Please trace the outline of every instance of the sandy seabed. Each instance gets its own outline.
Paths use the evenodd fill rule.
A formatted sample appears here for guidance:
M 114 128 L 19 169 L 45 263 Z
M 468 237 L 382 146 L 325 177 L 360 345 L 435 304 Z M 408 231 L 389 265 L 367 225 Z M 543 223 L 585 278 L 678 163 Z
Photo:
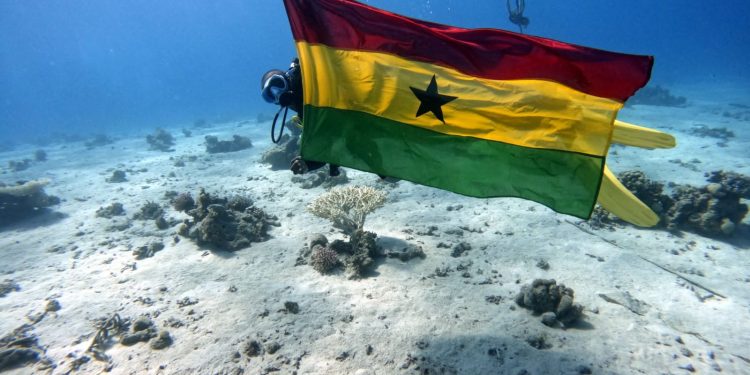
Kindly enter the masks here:
M 378 261 L 369 277 L 352 281 L 342 272 L 322 276 L 308 265 L 294 266 L 299 253 L 312 236 L 321 232 L 331 239 L 342 238 L 328 223 L 304 210 L 307 204 L 326 190 L 321 187 L 306 189 L 291 181 L 291 171 L 273 171 L 259 159 L 270 145 L 269 124 L 243 121 L 192 129 L 192 137 L 182 137 L 179 127 L 167 129 L 177 136 L 174 152 L 148 151 L 144 133 L 121 136 L 113 144 L 88 150 L 80 142 L 47 146 L 48 160 L 23 171 L 0 175 L 4 182 L 43 178 L 51 180 L 45 191 L 62 199 L 50 212 L 4 228 L 0 236 L 0 273 L 20 287 L 0 299 L 0 336 L 26 324 L 54 367 L 45 369 L 42 363 L 15 368 L 7 373 L 218 374 L 586 374 L 661 374 L 702 373 L 750 374 L 750 240 L 746 226 L 732 239 L 724 240 L 624 226 L 613 229 L 594 229 L 574 218 L 558 214 L 536 203 L 515 199 L 473 199 L 409 183 L 383 184 L 372 174 L 346 170 L 352 184 L 375 186 L 389 192 L 386 206 L 369 215 L 364 228 L 378 234 L 378 245 L 385 247 L 420 246 L 427 257 L 406 262 L 389 258 Z M 615 173 L 638 168 L 657 181 L 705 185 L 704 172 L 724 169 L 750 175 L 750 123 L 723 115 L 738 107 L 714 100 L 737 92 L 700 92 L 687 108 L 638 106 L 622 110 L 620 119 L 670 132 L 678 138 L 677 149 L 646 151 L 619 146 L 607 161 Z M 175 223 L 188 217 L 170 207 L 166 191 L 198 193 L 200 187 L 217 196 L 245 194 L 282 224 L 270 231 L 272 238 L 235 252 L 209 252 L 183 236 L 177 242 L 177 224 L 160 231 L 152 221 L 133 220 L 128 229 L 111 231 L 111 220 L 95 216 L 98 208 L 121 202 L 129 218 L 148 201 L 159 203 Z M 513 301 L 522 286 L 538 278 L 553 279 L 575 290 L 575 301 L 585 307 L 583 320 L 567 329 L 549 327 Z M 147 315 L 160 331 L 168 331 L 174 342 L 157 351 L 146 342 L 125 347 L 113 339 L 105 349 L 110 361 L 99 361 L 86 351 L 97 332 L 95 321 L 115 315 L 132 320 Z M 205 134 L 227 139 L 234 134 L 249 136 L 254 148 L 226 154 L 207 154 L 202 142 Z M 699 125 L 728 128 L 736 134 L 721 148 L 717 139 L 697 137 L 688 130 Z M 136 261 L 133 249 L 159 241 L 166 246 L 151 257 Z M 29 157 L 37 147 L 25 146 L 0 154 L 0 162 Z M 106 183 L 114 168 L 127 171 L 126 183 Z M 459 257 L 451 257 L 451 248 L 463 242 L 471 248 Z M 260 344 L 258 355 L 249 356 L 246 349 L 252 340 Z M 51 299 L 59 302 L 59 309 L 40 316 Z M 746 92 L 736 103 L 750 105 Z M 543 259 L 550 265 L 546 270 L 536 265 Z M 298 311 L 289 310 L 287 302 L 297 303 Z M 186 160 L 184 167 L 174 166 L 177 159 Z

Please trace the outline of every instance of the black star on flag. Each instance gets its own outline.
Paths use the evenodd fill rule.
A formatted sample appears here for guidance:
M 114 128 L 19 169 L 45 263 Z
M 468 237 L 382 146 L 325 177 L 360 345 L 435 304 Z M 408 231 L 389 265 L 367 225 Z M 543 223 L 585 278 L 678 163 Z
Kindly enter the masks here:
M 420 101 L 420 105 L 415 116 L 418 117 L 428 112 L 432 112 L 436 118 L 445 123 L 441 106 L 454 100 L 458 97 L 438 94 L 438 90 L 435 76 L 434 74 L 426 90 L 418 89 L 410 86 L 410 88 L 415 95 Z

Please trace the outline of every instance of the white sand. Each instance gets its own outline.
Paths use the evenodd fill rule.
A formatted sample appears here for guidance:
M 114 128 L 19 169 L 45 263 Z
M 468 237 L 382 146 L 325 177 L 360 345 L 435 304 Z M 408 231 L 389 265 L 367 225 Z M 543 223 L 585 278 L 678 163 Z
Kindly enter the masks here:
M 227 374 L 272 372 L 310 374 L 389 374 L 418 372 L 476 374 L 574 374 L 584 365 L 597 374 L 630 374 L 689 373 L 679 366 L 693 365 L 697 373 L 713 373 L 716 365 L 726 374 L 750 374 L 750 262 L 747 237 L 724 242 L 686 233 L 679 237 L 662 230 L 645 230 L 632 227 L 588 233 L 576 227 L 580 220 L 555 213 L 536 203 L 513 199 L 472 199 L 404 182 L 391 189 L 370 174 L 347 170 L 353 184 L 377 185 L 389 190 L 389 203 L 369 216 L 365 228 L 378 234 L 381 246 L 420 245 L 427 256 L 422 260 L 384 260 L 375 268 L 376 276 L 350 281 L 343 274 L 321 275 L 308 266 L 294 266 L 296 257 L 311 235 L 324 232 L 330 239 L 343 238 L 325 221 L 305 212 L 305 205 L 324 191 L 323 187 L 306 190 L 290 182 L 291 171 L 271 171 L 257 160 L 269 146 L 268 125 L 251 122 L 195 129 L 192 138 L 183 138 L 178 128 L 169 129 L 178 138 L 175 152 L 146 151 L 145 132 L 90 151 L 78 143 L 47 147 L 49 160 L 22 172 L 0 175 L 3 182 L 49 177 L 47 192 L 64 199 L 51 213 L 4 229 L 0 237 L 0 271 L 22 288 L 0 299 L 0 336 L 27 322 L 27 315 L 43 312 L 47 299 L 56 299 L 62 308 L 34 325 L 32 331 L 57 367 L 46 372 L 66 373 L 74 359 L 85 355 L 95 333 L 93 320 L 116 313 L 127 319 L 149 314 L 160 329 L 170 331 L 175 343 L 163 350 L 152 350 L 147 342 L 129 346 L 114 343 L 108 350 L 112 374 Z M 618 147 L 609 162 L 615 172 L 639 167 L 656 180 L 704 185 L 703 173 L 723 168 L 750 175 L 750 129 L 748 124 L 720 116 L 730 101 L 713 103 L 705 99 L 683 109 L 642 106 L 623 110 L 621 119 L 672 131 L 680 143 L 676 149 L 649 151 Z M 150 221 L 135 221 L 127 231 L 106 231 L 112 220 L 95 217 L 96 209 L 116 201 L 123 203 L 129 218 L 148 200 L 165 205 L 168 219 L 188 217 L 171 209 L 164 191 L 191 192 L 195 197 L 200 186 L 217 195 L 248 193 L 263 210 L 279 217 L 282 226 L 272 229 L 272 239 L 233 253 L 214 253 L 202 250 L 185 237 L 174 243 L 176 227 L 161 231 Z M 539 318 L 512 302 L 514 294 L 536 278 L 553 278 L 575 290 L 575 300 L 586 307 L 583 323 L 566 330 L 543 326 Z M 226 154 L 207 155 L 201 142 L 207 133 L 226 140 L 233 134 L 249 135 L 255 146 L 249 150 Z M 737 134 L 724 148 L 716 146 L 718 140 L 686 134 L 696 124 L 730 128 Z M 234 357 L 251 339 L 281 344 L 279 351 L 251 358 L 244 354 Z M 647 304 L 643 316 L 600 298 L 599 293 L 621 298 L 624 292 Z M 167 246 L 152 257 L 136 261 L 131 250 L 159 239 Z M 658 263 L 727 297 L 698 298 L 711 294 L 642 259 Z M 128 183 L 105 183 L 113 168 L 147 171 L 127 173 Z M 438 247 L 441 242 L 452 246 L 467 241 L 472 249 L 459 259 L 450 256 L 451 249 Z M 0 163 L 29 156 L 35 148 L 30 146 L 0 155 Z M 108 364 L 93 359 L 79 368 L 78 373 L 100 373 Z M 551 348 L 540 350 L 529 346 L 527 338 L 542 334 Z M 196 154 L 197 160 L 178 168 L 170 158 Z M 299 314 L 284 312 L 285 300 L 299 303 Z M 445 277 L 434 277 L 435 268 L 448 266 L 452 271 Z M 668 160 L 697 161 L 695 171 Z M 31 365 L 8 373 L 37 373 L 40 368 Z M 535 266 L 541 258 L 552 266 L 547 272 Z M 187 297 L 198 303 L 180 308 L 177 302 Z M 416 234 L 437 225 L 435 236 Z M 486 296 L 502 296 L 498 305 L 485 301 Z M 460 227 L 477 230 L 454 234 L 445 233 Z M 181 327 L 166 327 L 167 320 L 183 322 Z M 686 273 L 693 268 L 705 276 Z M 464 264 L 467 274 L 455 269 Z

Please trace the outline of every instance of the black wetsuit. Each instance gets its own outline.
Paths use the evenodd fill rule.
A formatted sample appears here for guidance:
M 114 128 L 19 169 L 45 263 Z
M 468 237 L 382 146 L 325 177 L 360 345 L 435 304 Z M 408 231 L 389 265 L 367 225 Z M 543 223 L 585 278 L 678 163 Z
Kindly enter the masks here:
M 287 73 L 290 83 L 290 90 L 283 94 L 280 98 L 279 102 L 282 107 L 287 106 L 298 114 L 300 120 L 303 120 L 303 90 L 301 72 L 299 61 L 296 57 Z M 324 162 L 311 161 L 303 159 L 308 171 L 316 170 L 328 164 Z M 330 172 L 332 176 L 338 175 L 338 166 L 331 164 L 330 168 Z

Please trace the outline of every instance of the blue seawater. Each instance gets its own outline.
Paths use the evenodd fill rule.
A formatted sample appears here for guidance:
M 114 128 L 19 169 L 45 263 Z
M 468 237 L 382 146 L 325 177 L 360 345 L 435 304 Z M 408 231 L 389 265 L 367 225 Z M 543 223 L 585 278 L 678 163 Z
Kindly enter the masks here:
M 84 134 L 118 132 L 193 122 L 199 119 L 222 121 L 274 111 L 259 96 L 259 76 L 269 68 L 287 66 L 295 51 L 282 1 L 196 0 L 158 2 L 141 0 L 119 1 L 70 0 L 62 2 L 8 0 L 0 2 L 0 142 L 42 139 L 53 134 Z M 732 82 L 750 91 L 750 75 L 746 67 L 750 57 L 750 2 L 739 0 L 716 2 L 670 0 L 656 1 L 638 0 L 623 2 L 588 0 L 553 1 L 527 0 L 525 14 L 531 21 L 526 33 L 614 51 L 654 55 L 657 59 L 651 84 L 676 85 L 683 84 L 720 85 Z M 518 30 L 508 19 L 505 1 L 425 0 L 421 1 L 367 0 L 368 4 L 417 18 L 466 27 L 488 27 Z

